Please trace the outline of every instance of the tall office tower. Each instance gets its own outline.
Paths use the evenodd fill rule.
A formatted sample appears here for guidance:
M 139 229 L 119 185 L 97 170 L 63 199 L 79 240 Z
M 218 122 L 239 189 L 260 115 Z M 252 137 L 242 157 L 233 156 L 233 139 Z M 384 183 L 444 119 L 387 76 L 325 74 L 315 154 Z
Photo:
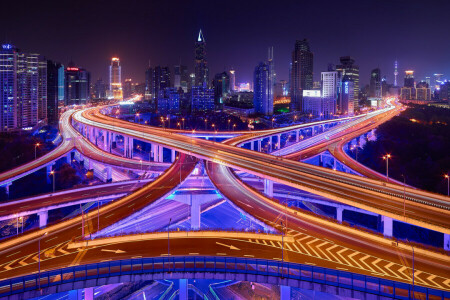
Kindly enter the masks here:
M 389 91 L 389 83 L 388 85 L 386 76 L 383 76 L 381 80 L 381 95 L 382 97 L 386 97 Z
M 428 85 L 429 88 L 431 88 L 431 77 L 427 76 L 426 78 L 425 76 L 425 81 Z
M 145 90 L 144 97 L 146 100 L 150 100 L 154 98 L 153 97 L 152 93 L 154 89 L 153 84 L 153 68 L 152 68 L 149 66 L 145 72 Z
M 269 100 L 273 103 L 274 95 L 274 91 L 276 84 L 276 75 L 274 63 L 273 51 L 273 47 L 269 47 L 268 50 L 268 59 L 267 64 L 269 68 L 269 87 L 268 85 L 269 91 L 269 99 L 273 99 L 271 100 Z M 272 105 L 272 114 L 273 112 L 273 104 Z
M 209 87 L 209 72 L 207 64 L 206 55 L 206 42 L 204 38 L 201 30 L 200 29 L 197 40 L 195 44 L 195 86 L 200 86 Z
M 133 92 L 132 89 L 132 79 L 125 79 L 123 86 L 123 97 L 126 99 L 131 97 Z
M 405 70 L 404 87 L 414 88 L 414 71 L 412 70 L 407 70 L 406 72 Z
M 292 53 L 292 68 L 290 82 L 291 99 L 290 106 L 290 111 L 301 111 L 303 107 L 302 99 L 303 95 L 303 90 L 311 90 L 313 87 L 313 54 L 310 50 L 309 42 L 304 38 L 303 40 L 297 40 L 295 44 L 294 50 Z
M 397 85 L 398 69 L 398 64 L 397 59 L 394 63 L 394 85 L 395 87 L 399 85 Z
M 191 109 L 192 113 L 205 113 L 214 111 L 214 90 L 212 89 L 207 88 L 203 86 L 193 86 L 191 89 Z
M 15 130 L 17 127 L 17 92 L 18 88 L 17 73 L 17 68 L 18 52 L 19 50 L 10 44 L 3 44 L 0 50 L 0 132 L 5 132 Z
M 53 125 L 57 125 L 59 117 L 58 113 L 60 89 L 60 85 L 61 81 L 64 82 L 64 66 L 59 63 L 48 60 L 47 63 L 47 116 L 48 124 Z M 62 86 L 62 93 L 64 90 L 64 86 Z
M 372 97 L 381 98 L 381 72 L 379 68 L 376 68 L 371 71 L 370 81 L 369 90 L 369 97 Z
M 113 57 L 111 61 L 111 64 L 109 68 L 109 80 L 110 78 L 109 96 L 116 100 L 123 100 L 122 82 L 121 79 L 121 67 L 119 58 L 115 57 Z
M 44 58 L 39 58 L 38 63 L 38 120 L 46 120 L 47 118 L 47 100 L 48 102 L 47 93 L 47 62 Z
M 448 101 L 448 104 L 450 104 L 450 81 L 445 81 L 447 82 L 443 82 L 440 86 L 439 97 L 440 101 Z
M 336 109 L 337 103 L 339 97 L 339 93 L 341 85 L 341 76 L 340 72 L 336 71 L 330 71 L 326 72 L 321 72 L 321 82 L 322 98 L 325 104 L 323 114 L 329 116 L 336 113 Z
M 309 114 L 313 116 L 318 116 L 322 114 L 322 104 L 321 91 L 319 90 L 303 90 L 303 112 Z
M 345 75 L 347 76 L 343 76 L 341 83 L 341 91 L 339 97 L 338 106 L 338 110 L 340 114 L 347 115 L 352 115 L 354 112 L 354 96 L 355 92 L 354 83 L 350 76 Z
M 270 66 L 262 62 L 255 67 L 254 73 L 254 96 L 253 100 L 255 112 L 266 115 L 273 115 L 273 95 L 271 92 L 271 88 L 272 82 L 270 76 Z
M 93 95 L 94 99 L 105 99 L 106 97 L 106 92 L 107 88 L 105 83 L 104 82 L 100 77 L 96 82 L 95 81 Z
M 77 67 L 71 62 L 66 69 L 64 82 L 65 86 L 64 90 L 65 92 L 65 105 L 83 105 L 87 104 L 90 98 L 90 73 L 84 69 Z
M 18 119 L 17 126 L 22 129 L 28 129 L 36 125 L 38 121 L 39 90 L 39 54 L 29 54 L 19 53 L 18 57 L 17 78 L 18 82 L 17 103 L 17 117 Z
M 230 80 L 229 76 L 227 72 L 221 72 L 223 73 L 216 74 L 213 81 L 214 95 L 215 103 L 215 107 L 216 109 L 220 109 L 222 108 L 226 98 L 229 96 L 230 92 Z
M 157 99 L 164 90 L 166 88 L 171 87 L 170 73 L 170 69 L 171 68 L 167 67 L 156 66 L 153 70 L 152 81 L 152 86 L 153 90 L 151 92 L 153 99 Z
M 235 70 L 232 68 L 233 69 L 229 70 L 230 83 L 230 91 L 233 92 L 235 91 L 236 87 L 236 77 Z
M 187 66 L 181 65 L 175 65 L 174 68 L 174 87 L 177 89 L 181 88 L 185 94 L 188 90 L 189 75 Z
M 439 89 L 441 84 L 443 83 L 443 82 L 442 78 L 443 74 L 434 74 L 433 77 L 434 77 L 433 90 Z
M 355 60 L 349 56 L 343 56 L 345 57 L 340 57 L 340 62 L 341 64 L 336 66 L 336 70 L 341 72 L 342 77 L 346 76 L 353 82 L 354 92 L 353 97 L 354 95 L 354 101 L 353 108 L 356 109 L 359 107 L 358 101 L 359 99 L 359 93 L 360 89 L 359 84 L 359 66 L 355 65 Z

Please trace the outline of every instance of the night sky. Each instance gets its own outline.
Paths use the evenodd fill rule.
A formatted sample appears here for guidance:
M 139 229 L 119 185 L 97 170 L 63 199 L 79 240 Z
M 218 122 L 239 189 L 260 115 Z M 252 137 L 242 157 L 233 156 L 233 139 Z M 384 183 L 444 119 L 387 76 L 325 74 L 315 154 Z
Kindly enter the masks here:
M 394 0 L 324 1 L 318 0 L 228 1 L 156 1 L 152 0 L 134 1 L 99 0 L 83 1 L 62 0 L 56 1 L 29 1 L 7 1 L 0 11 L 0 40 L 12 43 L 24 51 L 43 54 L 48 58 L 67 64 L 70 60 L 91 71 L 93 81 L 100 77 L 107 80 L 108 65 L 113 55 L 121 58 L 123 77 L 143 82 L 145 69 L 150 59 L 152 65 L 173 65 L 180 62 L 193 71 L 193 48 L 199 29 L 202 28 L 207 44 L 207 56 L 210 69 L 210 79 L 215 74 L 233 66 L 236 70 L 237 82 L 251 82 L 253 70 L 258 62 L 266 59 L 268 46 L 274 46 L 275 67 L 279 79 L 288 79 L 288 68 L 295 39 L 307 38 L 314 53 L 314 79 L 319 80 L 321 71 L 326 71 L 328 63 L 338 64 L 340 56 L 352 55 L 360 66 L 360 77 L 363 84 L 368 83 L 370 70 L 376 67 L 392 82 L 394 60 L 398 58 L 401 83 L 404 69 L 414 69 L 418 80 L 436 73 L 444 73 L 446 78 L 450 79 L 450 0 Z

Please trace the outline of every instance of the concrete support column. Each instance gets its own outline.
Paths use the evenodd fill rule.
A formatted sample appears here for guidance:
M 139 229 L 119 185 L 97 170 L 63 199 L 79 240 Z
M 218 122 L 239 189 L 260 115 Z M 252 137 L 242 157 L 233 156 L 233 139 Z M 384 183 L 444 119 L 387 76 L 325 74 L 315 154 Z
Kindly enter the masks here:
M 129 158 L 131 158 L 132 160 L 133 156 L 134 142 L 134 139 L 130 137 L 129 138 L 128 144 L 129 146 Z
M 48 211 L 43 211 L 45 212 L 40 212 L 38 213 L 39 219 L 39 228 L 43 228 L 46 227 L 46 226 L 48 222 Z
M 66 155 L 66 163 L 71 164 L 72 160 L 72 152 L 68 152 Z
M 201 210 L 200 199 L 199 197 L 195 195 L 191 195 L 191 229 L 196 230 L 200 229 L 201 221 Z
M 84 291 L 84 299 L 87 300 L 94 300 L 94 291 L 93 287 L 89 287 L 91 288 L 85 288 Z
M 343 214 L 344 208 L 342 206 L 338 206 L 337 208 L 336 206 L 337 213 L 336 220 L 338 220 L 341 224 L 343 220 Z
M 151 143 L 150 157 L 152 161 L 157 161 L 157 157 L 156 157 L 158 152 L 156 148 L 158 146 L 155 144 Z
M 112 167 L 108 166 L 105 168 L 106 172 L 106 180 L 107 182 L 111 182 L 112 180 Z
M 264 179 L 264 192 L 268 197 L 272 198 L 273 196 L 273 182 L 272 180 Z
M 179 279 L 179 300 L 187 300 L 188 298 L 188 280 L 186 279 Z
M 319 166 L 323 166 L 323 157 L 321 153 L 319 156 Z
M 443 244 L 444 250 L 450 251 L 450 234 L 444 234 L 444 242 Z
M 336 170 L 337 170 L 337 159 L 333 157 L 333 169 Z
M 299 142 L 300 130 L 296 130 L 295 133 L 296 138 L 296 142 Z
M 123 156 L 126 158 L 128 158 L 128 147 L 129 149 L 128 142 L 128 137 L 126 136 L 124 136 L 123 139 L 124 140 L 123 145 L 123 154 L 124 152 Z
M 88 170 L 93 170 L 94 166 L 93 165 L 93 161 L 90 157 L 88 160 Z
M 291 288 L 292 287 L 288 286 L 281 285 L 280 288 L 280 300 L 290 300 L 291 298 Z
M 158 162 L 163 162 L 163 153 L 164 147 L 160 145 L 158 151 Z
M 278 145 L 277 149 L 281 149 L 281 134 L 278 134 L 277 137 L 277 141 Z
M 272 148 L 273 142 L 272 137 L 269 137 L 269 143 L 268 152 L 271 153 L 272 152 Z
M 260 152 L 261 152 L 261 146 L 262 140 L 258 140 L 257 151 Z
M 171 162 L 173 163 L 175 161 L 176 155 L 176 151 L 172 149 L 170 150 L 171 152 Z
M 8 182 L 10 183 L 7 183 L 4 185 L 5 191 L 8 197 L 9 197 L 10 191 L 10 187 L 12 184 L 12 182 Z
M 383 225 L 383 235 L 387 237 L 392 237 L 393 235 L 393 219 L 389 217 L 383 216 L 381 218 Z
M 251 141 L 250 144 L 250 150 L 252 150 L 253 152 L 254 148 L 254 141 Z

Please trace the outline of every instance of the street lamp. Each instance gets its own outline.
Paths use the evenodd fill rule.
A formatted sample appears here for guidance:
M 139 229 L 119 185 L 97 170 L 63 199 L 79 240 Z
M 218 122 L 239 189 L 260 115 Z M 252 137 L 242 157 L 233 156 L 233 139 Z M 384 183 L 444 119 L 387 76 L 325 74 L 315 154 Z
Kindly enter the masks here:
M 235 130 L 236 124 L 233 124 L 233 133 Z
M 41 239 L 49 233 L 47 232 L 46 232 L 38 238 L 38 288 L 40 291 L 40 272 L 41 274 L 40 252 L 41 246 L 40 248 Z
M 35 161 L 37 157 L 37 147 L 41 146 L 40 145 L 40 143 L 36 143 L 35 146 Z
M 274 128 L 274 124 L 273 123 L 275 119 L 276 118 L 272 118 L 271 122 L 272 120 L 272 130 Z
M 444 176 L 447 180 L 448 184 L 447 195 L 450 196 L 450 176 L 447 174 L 444 175 Z
M 181 131 L 181 125 L 179 121 L 177 124 L 177 125 Z
M 403 192 L 404 200 L 404 217 L 406 220 L 406 177 L 403 173 L 401 176 L 403 177 L 404 181 L 404 194 Z
M 230 124 L 231 120 L 229 118 L 228 120 L 228 131 L 230 131 Z
M 204 121 L 205 123 L 205 131 L 207 131 L 207 121 L 206 117 Z
M 186 118 L 182 118 L 183 126 L 183 131 L 185 128 L 185 123 L 184 125 L 185 119 Z
M 50 173 L 53 177 L 53 193 L 55 193 L 55 171 L 51 171 Z
M 388 183 L 389 178 L 388 167 L 389 158 L 390 160 L 391 156 L 390 154 L 385 154 L 387 155 L 383 156 L 383 159 L 386 160 L 386 180 Z

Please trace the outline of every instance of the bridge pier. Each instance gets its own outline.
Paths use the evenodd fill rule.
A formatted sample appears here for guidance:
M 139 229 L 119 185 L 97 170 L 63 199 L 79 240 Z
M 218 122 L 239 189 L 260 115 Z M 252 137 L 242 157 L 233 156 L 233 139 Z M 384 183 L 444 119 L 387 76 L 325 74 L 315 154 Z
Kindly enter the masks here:
M 299 142 L 300 130 L 296 130 L 295 133 L 296 139 L 296 143 L 298 143 Z
M 323 157 L 321 153 L 319 156 L 319 166 L 323 166 Z
M 200 198 L 195 195 L 191 195 L 191 203 L 190 207 L 191 219 L 191 229 L 196 230 L 200 229 L 201 221 L 201 205 Z
M 273 182 L 272 180 L 264 179 L 264 192 L 268 197 L 273 198 Z
M 278 145 L 277 149 L 281 149 L 281 134 L 278 134 L 277 137 L 277 141 Z
M 163 162 L 163 150 L 164 150 L 163 146 L 160 145 L 158 148 L 159 152 L 158 150 L 159 153 L 158 154 L 158 162 Z
M 336 216 L 336 220 L 338 220 L 341 224 L 343 220 L 343 214 L 344 208 L 341 206 L 337 206 L 339 207 L 336 207 L 337 214 Z
M 444 234 L 444 241 L 443 246 L 444 250 L 450 251 L 450 234 Z
M 89 287 L 91 288 L 85 288 L 84 291 L 84 299 L 87 300 L 93 300 L 94 298 L 94 291 L 93 287 Z
M 170 149 L 171 153 L 171 162 L 173 163 L 175 161 L 176 155 L 176 151 L 172 149 Z
M 40 212 L 38 213 L 39 219 L 39 228 L 43 228 L 46 227 L 46 226 L 48 222 L 48 211 L 43 211 L 45 212 Z
M 262 139 L 258 140 L 257 151 L 260 152 L 261 152 L 262 148 L 261 150 L 261 146 L 262 140 L 260 140 Z
M 280 285 L 280 300 L 290 300 L 291 298 L 291 287 L 289 286 Z
M 111 166 L 107 166 L 105 169 L 106 173 L 106 182 L 112 182 L 112 168 Z
M 387 237 L 392 237 L 393 235 L 393 219 L 389 217 L 383 216 L 381 216 L 381 220 L 383 228 L 383 235 Z
M 187 300 L 188 298 L 188 280 L 186 279 L 179 279 L 179 300 Z
M 4 185 L 2 186 L 5 188 L 5 192 L 8 198 L 9 198 L 10 192 L 10 187 L 12 184 L 12 182 L 9 182 Z
M 254 141 L 251 141 L 250 144 L 250 150 L 252 150 L 253 152 L 254 148 Z

